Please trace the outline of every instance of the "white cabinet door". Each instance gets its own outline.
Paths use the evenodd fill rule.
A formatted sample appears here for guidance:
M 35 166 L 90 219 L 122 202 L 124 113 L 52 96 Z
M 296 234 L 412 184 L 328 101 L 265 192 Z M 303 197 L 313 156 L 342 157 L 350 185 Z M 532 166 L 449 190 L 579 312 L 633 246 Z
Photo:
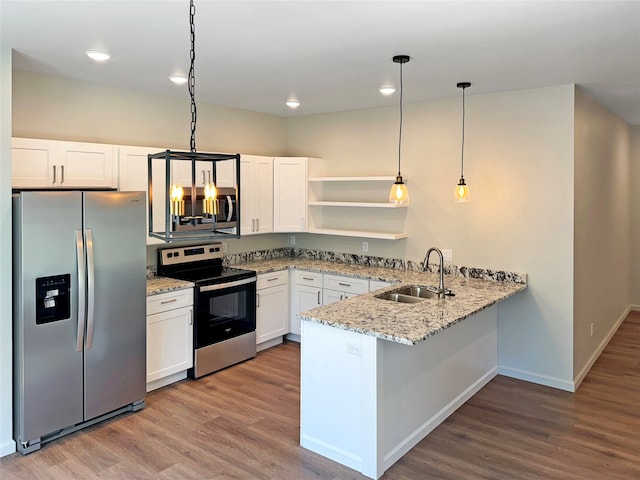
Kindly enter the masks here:
M 274 159 L 273 221 L 273 232 L 307 232 L 307 193 L 308 159 L 301 157 L 294 157 L 290 158 L 280 157 Z
M 148 192 L 148 159 L 147 155 L 159 152 L 164 149 L 161 148 L 137 147 L 121 146 L 118 149 L 119 171 L 119 190 L 124 191 L 143 191 Z M 164 223 L 166 211 L 165 206 L 166 197 L 165 186 L 165 178 L 164 161 L 156 161 L 153 165 L 153 178 L 159 187 L 154 188 L 153 209 L 153 231 L 164 231 L 165 227 Z M 165 243 L 162 240 L 151 237 L 147 237 L 147 244 Z M 147 212 L 149 200 L 147 195 Z M 149 219 L 147 214 L 147 228 Z
M 12 187 L 23 188 L 116 188 L 118 184 L 115 147 L 112 145 L 34 139 L 12 138 Z
M 241 180 L 240 196 L 241 210 L 241 235 L 251 235 L 261 233 L 269 233 L 273 231 L 273 158 L 250 155 L 241 155 Z
M 256 343 L 259 344 L 277 337 L 285 335 L 288 331 L 288 283 L 283 285 L 279 285 L 258 290 L 257 295 L 256 324 Z
M 235 160 L 226 160 L 224 161 L 217 162 L 216 167 L 216 179 L 217 177 L 216 186 L 219 188 L 235 188 L 236 184 L 236 179 Z
M 299 313 L 322 305 L 322 288 L 299 284 L 295 284 L 292 291 L 291 312 L 291 318 L 290 333 L 300 335 L 301 333 L 301 322 L 298 316 Z
M 171 165 L 172 183 L 186 187 L 191 187 L 192 183 L 192 175 L 191 162 L 184 160 L 173 160 Z M 195 161 L 195 175 L 196 187 L 204 187 L 204 185 L 213 181 L 212 163 L 205 161 Z
M 55 165 L 53 157 L 54 154 L 52 142 L 45 140 L 14 138 L 12 140 L 12 157 L 11 161 L 12 167 L 12 186 L 15 188 L 49 188 L 53 187 L 53 170 Z
M 193 307 L 186 307 L 147 316 L 147 383 L 152 382 L 170 375 L 187 370 L 193 366 Z
M 117 166 L 115 154 L 115 146 L 109 145 L 69 142 L 61 142 L 61 160 L 58 186 L 74 188 L 88 187 L 97 188 L 117 188 Z
M 323 305 L 328 305 L 340 301 L 344 300 L 345 293 L 341 291 L 331 290 L 327 289 L 323 289 Z

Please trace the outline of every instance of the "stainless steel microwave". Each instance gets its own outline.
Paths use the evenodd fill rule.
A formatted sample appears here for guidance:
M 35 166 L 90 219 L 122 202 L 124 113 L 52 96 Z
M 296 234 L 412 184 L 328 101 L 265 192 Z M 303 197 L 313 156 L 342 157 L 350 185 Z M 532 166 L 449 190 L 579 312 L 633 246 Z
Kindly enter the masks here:
M 203 215 L 203 203 L 204 193 L 202 188 L 197 188 L 196 202 L 192 210 L 192 200 L 189 195 L 185 195 L 184 199 L 185 205 L 185 212 L 189 212 L 188 216 L 179 219 L 179 221 L 174 220 L 173 231 L 183 231 L 205 229 L 210 229 L 212 220 Z M 218 212 L 215 216 L 216 225 L 216 229 L 229 229 L 237 227 L 237 220 L 238 212 L 236 198 L 236 190 L 233 188 L 219 188 L 217 192 L 218 206 Z M 194 212 L 192 216 L 191 212 Z

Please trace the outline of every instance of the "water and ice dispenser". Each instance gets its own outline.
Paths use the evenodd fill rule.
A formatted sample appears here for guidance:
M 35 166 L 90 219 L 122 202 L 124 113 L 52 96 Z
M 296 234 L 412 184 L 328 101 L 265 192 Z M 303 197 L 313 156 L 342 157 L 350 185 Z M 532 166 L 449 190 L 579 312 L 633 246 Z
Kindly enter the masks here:
M 70 310 L 71 298 L 70 290 L 71 282 L 71 274 L 58 275 L 38 278 L 36 280 L 36 324 L 43 324 L 68 319 L 71 315 L 71 308 Z

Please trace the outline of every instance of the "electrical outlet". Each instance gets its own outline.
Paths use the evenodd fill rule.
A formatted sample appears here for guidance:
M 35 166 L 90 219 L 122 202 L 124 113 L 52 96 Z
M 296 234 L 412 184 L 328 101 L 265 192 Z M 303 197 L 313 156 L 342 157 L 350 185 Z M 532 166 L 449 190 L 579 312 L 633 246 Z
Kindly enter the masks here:
M 296 241 L 295 235 L 290 235 L 290 245 L 295 245 L 295 241 Z
M 594 333 L 594 323 L 591 323 L 590 328 L 590 336 L 592 337 Z
M 442 253 L 443 255 L 444 261 L 453 261 L 453 253 L 451 249 L 442 249 Z
M 363 241 L 362 244 L 362 251 L 364 252 L 368 252 L 368 243 L 367 241 Z

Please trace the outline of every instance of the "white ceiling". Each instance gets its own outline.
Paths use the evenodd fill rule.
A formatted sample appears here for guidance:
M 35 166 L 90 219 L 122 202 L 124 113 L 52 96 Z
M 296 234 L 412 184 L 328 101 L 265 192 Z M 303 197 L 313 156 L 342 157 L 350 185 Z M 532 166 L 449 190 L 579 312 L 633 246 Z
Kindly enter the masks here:
M 394 55 L 409 54 L 412 60 L 403 67 L 405 103 L 458 96 L 457 81 L 472 81 L 468 95 L 482 94 L 574 83 L 580 85 L 611 110 L 632 125 L 640 125 L 640 0 L 624 1 L 303 1 L 231 1 L 195 0 L 196 54 L 196 100 L 283 116 L 303 115 L 397 104 L 398 94 L 385 98 L 376 91 L 382 84 L 399 82 L 399 64 L 391 62 Z M 188 103 L 187 86 L 174 86 L 167 78 L 172 73 L 188 74 L 189 54 L 189 1 L 115 1 L 60 1 L 0 0 L 1 41 L 14 49 L 14 68 L 137 90 L 184 97 Z M 108 63 L 95 64 L 82 53 L 89 49 L 105 49 L 114 55 Z M 297 110 L 289 110 L 283 103 L 291 96 L 302 102 Z

